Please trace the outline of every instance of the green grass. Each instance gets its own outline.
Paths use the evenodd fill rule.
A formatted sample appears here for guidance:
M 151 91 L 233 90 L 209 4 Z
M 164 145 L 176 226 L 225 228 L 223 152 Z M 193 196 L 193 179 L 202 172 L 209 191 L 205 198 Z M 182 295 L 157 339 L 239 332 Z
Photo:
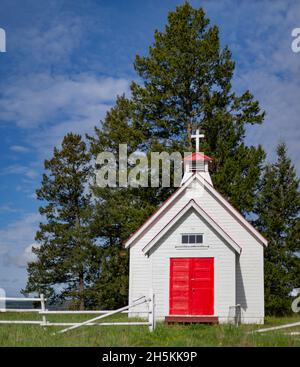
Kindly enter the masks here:
M 0 346 L 34 346 L 38 347 L 47 346 L 51 347 L 60 346 L 70 347 L 75 346 L 171 346 L 179 347 L 184 346 L 300 346 L 300 337 L 285 335 L 288 330 L 284 330 L 264 333 L 260 334 L 250 332 L 258 328 L 278 325 L 287 323 L 300 321 L 300 316 L 277 318 L 267 318 L 265 325 L 261 326 L 253 325 L 244 325 L 237 327 L 229 325 L 166 325 L 162 323 L 157 323 L 157 329 L 151 334 L 146 326 L 89 326 L 80 328 L 64 334 L 52 335 L 54 331 L 59 331 L 62 327 L 42 327 L 38 325 L 8 325 L 0 324 Z M 52 315 L 47 317 L 49 321 L 66 322 L 85 320 L 93 317 L 94 315 Z M 10 313 L 0 314 L 0 319 L 24 320 L 27 319 L 40 319 L 40 315 L 24 313 L 22 314 Z M 116 316 L 110 318 L 110 320 L 117 321 L 125 321 L 127 317 L 125 314 Z M 300 327 L 292 329 L 294 331 L 300 331 Z

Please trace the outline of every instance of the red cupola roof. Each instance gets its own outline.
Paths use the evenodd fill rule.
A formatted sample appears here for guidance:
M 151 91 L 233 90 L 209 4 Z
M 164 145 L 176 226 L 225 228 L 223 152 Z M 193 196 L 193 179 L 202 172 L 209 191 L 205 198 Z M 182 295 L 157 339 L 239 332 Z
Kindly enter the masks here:
M 184 161 L 197 161 L 199 160 L 204 161 L 210 161 L 214 160 L 210 157 L 202 153 L 198 152 L 194 152 L 188 156 L 184 158 Z

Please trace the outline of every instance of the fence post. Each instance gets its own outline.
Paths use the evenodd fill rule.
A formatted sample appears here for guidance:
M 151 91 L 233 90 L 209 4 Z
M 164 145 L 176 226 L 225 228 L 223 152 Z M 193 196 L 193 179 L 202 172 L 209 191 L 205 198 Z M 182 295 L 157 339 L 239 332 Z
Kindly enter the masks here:
M 40 294 L 41 310 L 43 312 L 47 311 L 46 310 L 45 305 L 45 301 L 44 294 Z M 47 324 L 46 315 L 42 315 L 42 324 L 40 325 L 45 326 Z
M 152 333 L 155 328 L 155 301 L 154 294 L 152 289 L 150 289 L 149 299 L 148 306 L 148 313 L 149 329 L 150 333 L 151 331 Z
M 235 325 L 238 326 L 240 325 L 241 321 L 241 305 L 239 304 L 237 304 L 235 310 L 236 311 L 235 316 Z

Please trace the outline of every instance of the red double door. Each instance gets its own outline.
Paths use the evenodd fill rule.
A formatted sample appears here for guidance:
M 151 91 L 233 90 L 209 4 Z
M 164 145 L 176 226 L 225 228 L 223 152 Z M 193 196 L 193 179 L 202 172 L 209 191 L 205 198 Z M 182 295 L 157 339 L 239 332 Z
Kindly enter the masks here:
M 170 258 L 170 315 L 214 315 L 214 258 Z

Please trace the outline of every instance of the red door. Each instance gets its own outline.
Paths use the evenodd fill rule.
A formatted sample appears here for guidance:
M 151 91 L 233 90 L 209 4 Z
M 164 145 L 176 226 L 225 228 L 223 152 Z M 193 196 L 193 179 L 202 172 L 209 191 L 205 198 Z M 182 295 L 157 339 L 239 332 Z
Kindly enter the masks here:
M 170 315 L 214 315 L 214 258 L 172 258 L 170 261 Z

